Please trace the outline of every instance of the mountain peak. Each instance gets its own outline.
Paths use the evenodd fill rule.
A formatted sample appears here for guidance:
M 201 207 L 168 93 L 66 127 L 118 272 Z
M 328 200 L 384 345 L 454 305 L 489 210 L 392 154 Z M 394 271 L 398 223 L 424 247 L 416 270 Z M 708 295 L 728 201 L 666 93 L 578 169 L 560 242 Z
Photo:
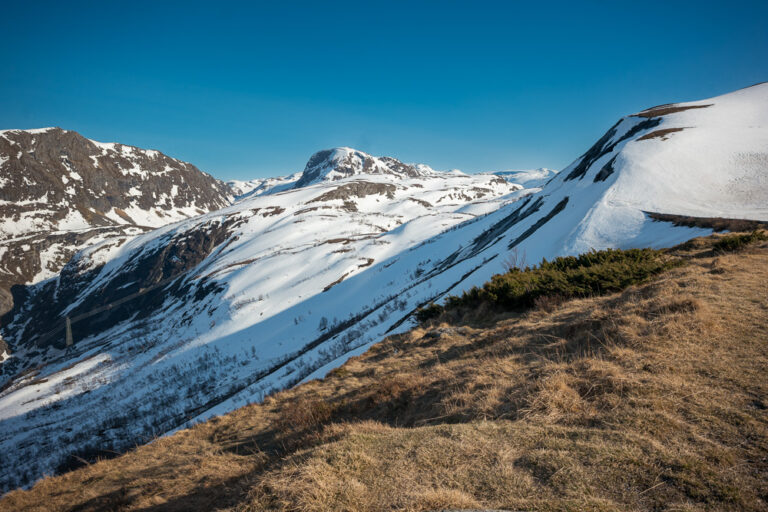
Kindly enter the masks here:
M 64 130 L 59 127 L 42 127 L 44 128 L 28 129 L 10 129 L 0 130 L 0 135 L 4 135 L 8 133 L 23 133 L 21 132 L 32 134 L 36 134 L 45 133 L 51 131 L 55 131 L 64 132 L 67 130 Z
M 334 181 L 360 174 L 388 174 L 397 176 L 401 178 L 423 176 L 435 172 L 429 167 L 422 164 L 406 164 L 392 157 L 376 157 L 350 147 L 337 147 L 319 151 L 313 154 L 308 161 L 300 179 L 296 183 L 294 189 L 326 181 Z
M 14 129 L 0 131 L 0 312 L 4 314 L 13 304 L 11 286 L 40 282 L 55 276 L 76 252 L 106 238 L 133 235 L 229 205 L 229 190 L 225 185 L 191 165 L 155 151 L 116 143 L 101 143 L 86 138 L 77 132 L 55 127 L 22 130 Z

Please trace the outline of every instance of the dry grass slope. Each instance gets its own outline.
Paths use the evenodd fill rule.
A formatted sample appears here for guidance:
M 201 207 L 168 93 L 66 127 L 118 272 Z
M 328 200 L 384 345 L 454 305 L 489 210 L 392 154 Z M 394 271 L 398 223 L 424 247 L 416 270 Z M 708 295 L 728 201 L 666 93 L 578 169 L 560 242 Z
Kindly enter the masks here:
M 39 482 L 31 490 L 11 492 L 0 503 L 0 510 L 294 510 L 425 510 L 480 507 L 526 510 L 768 510 L 768 306 L 768 243 L 759 240 L 735 253 L 713 251 L 714 238 L 693 240 L 672 252 L 690 261 L 645 283 L 608 296 L 574 300 L 522 314 L 499 315 L 490 322 L 430 325 L 387 339 L 322 379 L 273 395 L 264 404 L 249 406 L 113 459 Z

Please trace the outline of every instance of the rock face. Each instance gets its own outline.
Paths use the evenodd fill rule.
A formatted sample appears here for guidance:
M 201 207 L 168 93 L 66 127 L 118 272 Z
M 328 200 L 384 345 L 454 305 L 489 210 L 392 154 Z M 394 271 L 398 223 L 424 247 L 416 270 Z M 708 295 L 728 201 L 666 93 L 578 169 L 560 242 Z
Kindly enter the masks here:
M 166 224 L 208 212 L 228 205 L 231 199 L 228 187 L 190 164 L 169 157 L 159 152 L 115 143 L 100 143 L 85 138 L 78 133 L 57 128 L 0 131 L 0 314 L 12 308 L 10 289 L 15 284 L 40 282 L 55 275 L 77 250 L 115 236 L 132 236 Z

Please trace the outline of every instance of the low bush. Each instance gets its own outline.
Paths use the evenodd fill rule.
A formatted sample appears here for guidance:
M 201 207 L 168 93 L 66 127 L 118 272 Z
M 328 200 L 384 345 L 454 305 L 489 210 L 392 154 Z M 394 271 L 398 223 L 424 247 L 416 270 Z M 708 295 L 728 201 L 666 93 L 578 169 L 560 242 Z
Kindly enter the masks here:
M 443 306 L 432 304 L 416 312 L 417 319 L 422 322 L 438 317 L 443 311 L 461 308 L 475 308 L 483 304 L 489 304 L 499 309 L 511 311 L 528 309 L 546 304 L 554 304 L 570 298 L 595 296 L 622 290 L 631 285 L 638 284 L 668 269 L 683 264 L 682 260 L 671 258 L 661 251 L 651 249 L 607 250 L 593 251 L 577 256 L 559 257 L 551 261 L 543 260 L 537 267 L 513 268 L 506 273 L 495 275 L 481 287 L 474 287 L 460 296 L 449 296 Z
M 758 231 L 756 230 L 749 234 L 741 234 L 724 236 L 713 244 L 713 248 L 715 252 L 733 252 L 741 250 L 751 244 L 761 241 L 768 241 L 768 235 L 763 231 Z
M 431 303 L 424 307 L 418 309 L 416 313 L 417 320 L 422 323 L 432 319 L 440 316 L 443 311 L 443 307 L 435 303 Z

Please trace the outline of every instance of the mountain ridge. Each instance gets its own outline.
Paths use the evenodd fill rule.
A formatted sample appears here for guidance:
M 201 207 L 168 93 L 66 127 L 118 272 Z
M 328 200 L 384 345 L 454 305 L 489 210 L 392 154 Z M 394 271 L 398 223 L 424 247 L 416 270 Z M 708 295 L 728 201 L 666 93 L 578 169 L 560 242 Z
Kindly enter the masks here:
M 107 238 L 133 236 L 159 226 L 220 208 L 230 202 L 229 191 L 222 183 L 188 163 L 167 156 L 155 150 L 144 150 L 133 146 L 92 141 L 73 131 L 53 127 L 31 130 L 0 130 L 0 314 L 13 307 L 11 286 L 38 282 L 54 276 L 77 251 Z

